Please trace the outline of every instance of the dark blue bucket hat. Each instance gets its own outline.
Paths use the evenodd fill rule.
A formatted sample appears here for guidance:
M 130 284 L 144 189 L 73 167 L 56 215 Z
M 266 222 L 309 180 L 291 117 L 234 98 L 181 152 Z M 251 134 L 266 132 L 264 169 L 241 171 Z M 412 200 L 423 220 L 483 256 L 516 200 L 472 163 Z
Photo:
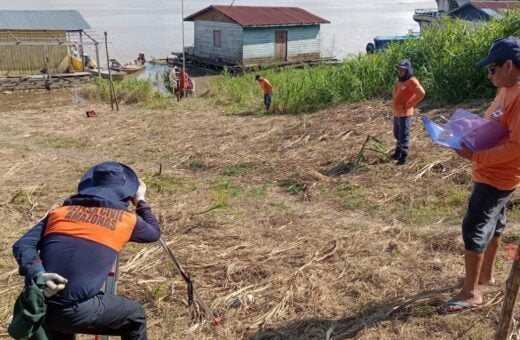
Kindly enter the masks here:
M 78 193 L 82 195 L 87 195 L 99 197 L 114 202 L 125 201 L 129 198 L 134 196 L 137 191 L 139 183 L 137 174 L 129 167 L 121 163 L 111 161 L 107 161 L 96 165 L 87 171 L 82 177 L 78 186 Z
M 508 37 L 496 40 L 492 45 L 486 58 L 476 63 L 476 66 L 484 66 L 493 63 L 497 61 L 503 61 L 507 60 L 520 61 L 520 39 L 513 36 Z

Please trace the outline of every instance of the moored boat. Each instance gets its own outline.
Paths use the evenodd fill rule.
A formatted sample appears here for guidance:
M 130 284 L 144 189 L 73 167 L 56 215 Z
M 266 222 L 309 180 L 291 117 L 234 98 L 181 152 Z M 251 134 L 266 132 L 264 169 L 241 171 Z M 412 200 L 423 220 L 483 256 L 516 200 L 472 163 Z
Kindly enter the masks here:
M 85 69 L 85 71 L 86 71 L 93 74 L 94 75 L 98 75 L 100 74 L 102 78 L 107 79 L 109 79 L 111 73 L 112 79 L 113 80 L 122 80 L 128 74 L 125 72 L 113 70 L 111 69 L 109 75 L 109 70 L 107 69 L 100 69 L 102 70 L 94 69 Z
M 139 54 L 138 58 L 130 62 L 123 65 L 115 59 L 110 59 L 110 64 L 109 68 L 112 70 L 125 72 L 129 74 L 137 72 L 144 69 L 145 67 L 145 58 L 143 53 L 139 53 Z

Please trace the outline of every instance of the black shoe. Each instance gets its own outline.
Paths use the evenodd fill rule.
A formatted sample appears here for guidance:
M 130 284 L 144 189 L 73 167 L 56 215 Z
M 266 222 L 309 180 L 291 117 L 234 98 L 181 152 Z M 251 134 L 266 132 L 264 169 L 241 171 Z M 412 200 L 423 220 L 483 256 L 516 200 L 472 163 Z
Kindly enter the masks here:
M 400 157 L 400 153 L 396 152 L 394 152 L 394 153 L 390 155 L 390 158 L 394 160 L 398 160 Z
M 406 162 L 406 158 L 399 158 L 396 163 L 397 166 L 404 165 Z

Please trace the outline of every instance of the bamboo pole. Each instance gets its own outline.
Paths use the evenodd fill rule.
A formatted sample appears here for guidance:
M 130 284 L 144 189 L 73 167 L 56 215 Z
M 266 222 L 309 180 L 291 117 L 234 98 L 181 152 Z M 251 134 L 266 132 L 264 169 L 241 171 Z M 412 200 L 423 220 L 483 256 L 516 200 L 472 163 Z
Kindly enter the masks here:
M 506 282 L 506 289 L 499 323 L 497 331 L 495 335 L 495 340 L 504 340 L 508 339 L 511 328 L 512 315 L 520 286 L 520 247 L 517 247 L 516 252 L 514 252 L 514 261 L 508 278 Z
M 82 70 L 84 73 L 85 69 L 85 62 L 83 42 L 83 38 L 82 31 L 79 32 L 80 46 L 80 55 L 82 67 Z
M 101 77 L 101 66 L 99 54 L 99 46 L 98 42 L 95 42 L 95 46 L 96 60 L 98 71 L 98 76 Z
M 113 83 L 112 75 L 110 67 L 110 61 L 108 49 L 107 32 L 107 31 L 104 32 L 105 40 L 105 45 L 107 60 L 107 66 L 109 77 L 110 94 L 111 100 L 111 105 L 112 111 L 114 108 L 114 101 L 116 106 L 116 111 L 120 110 L 119 109 L 117 99 L 115 92 L 115 89 Z
M 184 38 L 185 34 L 184 29 L 184 0 L 181 0 L 181 12 L 182 28 L 181 26 L 182 32 L 182 54 L 183 58 L 182 65 L 182 70 L 186 75 L 185 50 L 185 42 Z M 183 97 L 186 98 L 186 87 L 187 85 L 186 80 L 183 80 L 183 90 L 182 88 L 183 93 Z M 180 101 L 180 98 L 177 100 Z

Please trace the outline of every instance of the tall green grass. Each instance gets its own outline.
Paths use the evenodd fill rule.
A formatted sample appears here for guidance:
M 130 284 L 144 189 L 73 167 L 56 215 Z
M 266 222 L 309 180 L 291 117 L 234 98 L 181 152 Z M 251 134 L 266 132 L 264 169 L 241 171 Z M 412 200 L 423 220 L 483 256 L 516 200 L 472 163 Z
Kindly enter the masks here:
M 118 101 L 127 104 L 138 104 L 150 108 L 166 108 L 172 106 L 173 100 L 165 94 L 161 93 L 154 89 L 153 84 L 148 80 L 141 80 L 132 78 L 119 81 L 113 82 L 116 95 Z M 95 79 L 93 87 L 84 87 L 82 94 L 83 95 L 90 99 L 99 99 L 105 101 L 110 102 L 110 86 L 108 80 L 99 77 Z
M 279 113 L 293 113 L 313 111 L 340 102 L 354 102 L 379 97 L 390 97 L 397 77 L 396 66 L 401 59 L 407 58 L 412 61 L 416 75 L 425 88 L 428 100 L 438 103 L 452 103 L 464 99 L 484 98 L 493 96 L 495 90 L 487 78 L 486 70 L 475 66 L 476 62 L 485 57 L 492 42 L 499 38 L 510 35 L 520 36 L 520 12 L 516 11 L 510 13 L 502 19 L 478 24 L 449 19 L 441 20 L 430 28 L 424 31 L 420 39 L 410 39 L 401 44 L 393 44 L 383 52 L 369 55 L 361 54 L 345 61 L 337 66 L 306 67 L 302 69 L 271 70 L 262 73 L 274 86 L 273 109 Z M 218 105 L 229 105 L 234 112 L 251 111 L 262 106 L 262 97 L 260 88 L 254 80 L 254 73 L 247 73 L 237 78 L 225 73 L 213 86 L 214 98 Z

